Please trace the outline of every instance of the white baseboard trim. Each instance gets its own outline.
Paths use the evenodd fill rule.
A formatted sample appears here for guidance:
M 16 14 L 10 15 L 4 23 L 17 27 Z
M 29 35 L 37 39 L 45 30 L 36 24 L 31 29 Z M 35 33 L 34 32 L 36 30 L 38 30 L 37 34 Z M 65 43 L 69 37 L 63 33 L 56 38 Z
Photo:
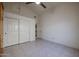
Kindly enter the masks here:
M 54 41 L 45 39 L 46 38 L 40 38 L 40 39 L 48 41 L 52 43 L 55 43 L 66 47 L 79 50 L 79 48 L 76 48 L 65 45 Z

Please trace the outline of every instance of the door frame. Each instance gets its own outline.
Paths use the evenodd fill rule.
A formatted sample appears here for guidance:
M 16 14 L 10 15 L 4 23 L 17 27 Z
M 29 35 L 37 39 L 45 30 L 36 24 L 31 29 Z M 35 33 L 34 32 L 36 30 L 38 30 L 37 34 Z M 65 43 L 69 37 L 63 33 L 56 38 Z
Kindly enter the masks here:
M 3 53 L 3 15 L 4 9 L 3 4 L 4 3 L 0 2 L 0 53 Z

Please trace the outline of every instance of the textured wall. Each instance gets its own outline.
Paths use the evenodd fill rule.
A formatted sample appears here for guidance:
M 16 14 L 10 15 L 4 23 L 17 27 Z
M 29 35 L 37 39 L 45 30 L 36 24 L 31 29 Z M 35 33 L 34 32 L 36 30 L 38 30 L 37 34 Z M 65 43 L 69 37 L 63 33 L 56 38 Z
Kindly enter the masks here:
M 79 50 L 79 5 L 74 3 L 63 3 L 65 4 L 61 4 L 54 9 L 54 11 L 52 11 L 52 10 L 45 13 L 40 16 L 41 20 L 40 18 L 40 29 L 41 27 L 40 34 L 41 38 L 51 41 L 66 45 L 67 46 L 75 48 L 78 48 Z

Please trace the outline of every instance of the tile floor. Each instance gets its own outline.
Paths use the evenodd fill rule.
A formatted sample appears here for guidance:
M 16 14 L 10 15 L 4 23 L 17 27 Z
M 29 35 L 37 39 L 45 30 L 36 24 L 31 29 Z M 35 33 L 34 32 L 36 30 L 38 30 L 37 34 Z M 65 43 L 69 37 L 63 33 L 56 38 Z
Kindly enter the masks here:
M 58 44 L 53 42 L 45 41 L 47 40 L 38 39 L 38 40 L 30 42 L 22 43 L 24 44 L 15 45 L 8 47 L 4 49 L 4 54 L 0 55 L 2 56 L 7 57 L 79 57 L 79 50 L 67 47 L 60 44 Z

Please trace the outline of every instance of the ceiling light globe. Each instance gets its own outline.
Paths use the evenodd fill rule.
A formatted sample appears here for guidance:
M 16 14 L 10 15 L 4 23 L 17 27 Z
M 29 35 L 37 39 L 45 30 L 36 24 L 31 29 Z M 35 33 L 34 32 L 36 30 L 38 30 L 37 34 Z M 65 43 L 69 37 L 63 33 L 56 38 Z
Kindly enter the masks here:
M 40 2 L 35 2 L 36 4 L 40 4 Z

